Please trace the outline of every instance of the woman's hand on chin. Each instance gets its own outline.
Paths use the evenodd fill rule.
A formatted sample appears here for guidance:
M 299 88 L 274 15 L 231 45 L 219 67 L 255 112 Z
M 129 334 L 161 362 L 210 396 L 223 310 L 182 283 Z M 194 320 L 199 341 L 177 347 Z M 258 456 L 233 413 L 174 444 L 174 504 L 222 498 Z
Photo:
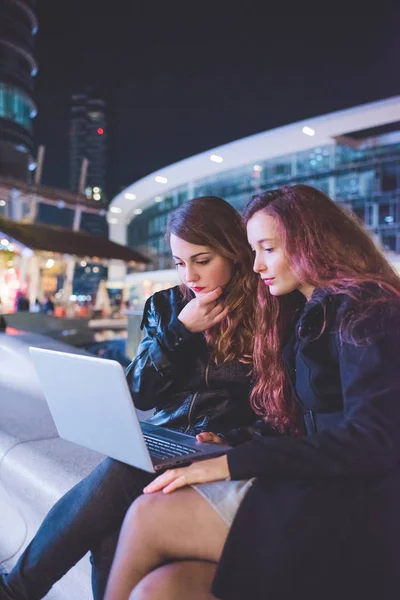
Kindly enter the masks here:
M 179 488 L 198 483 L 204 483 L 228 479 L 230 475 L 226 455 L 219 457 L 194 463 L 187 467 L 167 470 L 147 486 L 143 490 L 145 494 L 160 491 L 165 493 L 169 493 Z
M 184 325 L 187 329 L 193 333 L 203 332 L 221 322 L 227 315 L 229 311 L 229 307 L 225 307 L 218 300 L 223 291 L 220 286 L 214 290 L 192 299 L 183 309 L 179 314 L 178 318 Z

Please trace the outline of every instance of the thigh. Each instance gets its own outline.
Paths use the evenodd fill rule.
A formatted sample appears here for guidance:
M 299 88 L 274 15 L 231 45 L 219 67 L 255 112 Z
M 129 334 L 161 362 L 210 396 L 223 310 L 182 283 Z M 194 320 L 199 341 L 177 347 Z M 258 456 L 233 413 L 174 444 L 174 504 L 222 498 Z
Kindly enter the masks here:
M 215 574 L 217 566 L 215 563 L 203 561 L 180 561 L 166 565 L 155 570 L 143 579 L 138 585 L 132 593 L 129 600 L 215 600 L 215 596 L 211 592 L 211 587 Z
M 106 530 L 113 529 L 121 526 L 124 517 L 131 503 L 142 493 L 143 487 L 153 479 L 155 475 L 140 470 L 108 457 L 101 463 L 83 480 L 65 496 L 71 496 L 71 502 L 82 516 L 85 512 L 93 519 L 102 519 Z
M 139 531 L 140 538 L 145 540 L 166 560 L 174 560 L 197 559 L 218 562 L 229 531 L 229 527 L 211 505 L 199 494 L 191 488 L 187 487 L 168 494 L 161 492 L 141 496 L 132 506 L 126 518 L 127 524 L 124 530 L 130 530 L 133 540 Z

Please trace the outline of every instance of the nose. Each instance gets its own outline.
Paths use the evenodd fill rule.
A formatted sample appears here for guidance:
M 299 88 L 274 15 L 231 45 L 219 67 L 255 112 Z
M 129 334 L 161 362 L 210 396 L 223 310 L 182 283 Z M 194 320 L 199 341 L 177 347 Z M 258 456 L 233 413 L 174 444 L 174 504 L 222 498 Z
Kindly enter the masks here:
M 197 282 L 199 280 L 199 276 L 196 270 L 194 265 L 187 265 L 186 270 L 185 277 L 186 275 L 186 280 L 188 284 Z
M 258 274 L 264 271 L 266 267 L 265 262 L 261 253 L 256 251 L 254 259 L 253 270 Z

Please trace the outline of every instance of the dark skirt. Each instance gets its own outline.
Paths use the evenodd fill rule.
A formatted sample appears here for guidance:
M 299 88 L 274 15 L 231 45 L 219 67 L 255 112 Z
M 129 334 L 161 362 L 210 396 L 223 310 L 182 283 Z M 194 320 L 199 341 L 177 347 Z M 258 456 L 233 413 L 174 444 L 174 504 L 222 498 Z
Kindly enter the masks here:
M 213 593 L 222 600 L 242 600 L 242 598 L 284 600 L 304 597 L 309 600 L 394 600 L 400 598 L 400 472 L 396 471 L 376 478 L 332 478 L 298 481 L 257 479 L 241 503 L 227 540 L 213 586 Z

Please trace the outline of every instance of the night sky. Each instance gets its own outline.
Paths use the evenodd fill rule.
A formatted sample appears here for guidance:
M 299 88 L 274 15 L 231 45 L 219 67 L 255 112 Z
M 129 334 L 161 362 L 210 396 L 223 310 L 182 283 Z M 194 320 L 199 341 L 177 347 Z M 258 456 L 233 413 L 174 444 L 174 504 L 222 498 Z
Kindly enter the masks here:
M 299 2 L 295 11 L 274 9 L 269 2 L 252 2 L 237 8 L 232 2 L 191 3 L 156 2 L 133 0 L 113 0 L 104 4 L 97 0 L 37 0 L 37 10 L 40 24 L 36 42 L 39 71 L 36 81 L 36 95 L 39 111 L 35 125 L 36 143 L 45 144 L 47 153 L 44 165 L 43 183 L 64 187 L 68 186 L 68 119 L 71 93 L 90 85 L 106 101 L 108 109 L 109 163 L 108 192 L 111 197 L 122 187 L 159 168 L 212 147 L 261 131 L 301 119 L 400 94 L 400 8 L 364 13 L 368 8 L 357 10 L 348 3 L 350 13 L 337 11 L 335 15 L 309 13 Z

